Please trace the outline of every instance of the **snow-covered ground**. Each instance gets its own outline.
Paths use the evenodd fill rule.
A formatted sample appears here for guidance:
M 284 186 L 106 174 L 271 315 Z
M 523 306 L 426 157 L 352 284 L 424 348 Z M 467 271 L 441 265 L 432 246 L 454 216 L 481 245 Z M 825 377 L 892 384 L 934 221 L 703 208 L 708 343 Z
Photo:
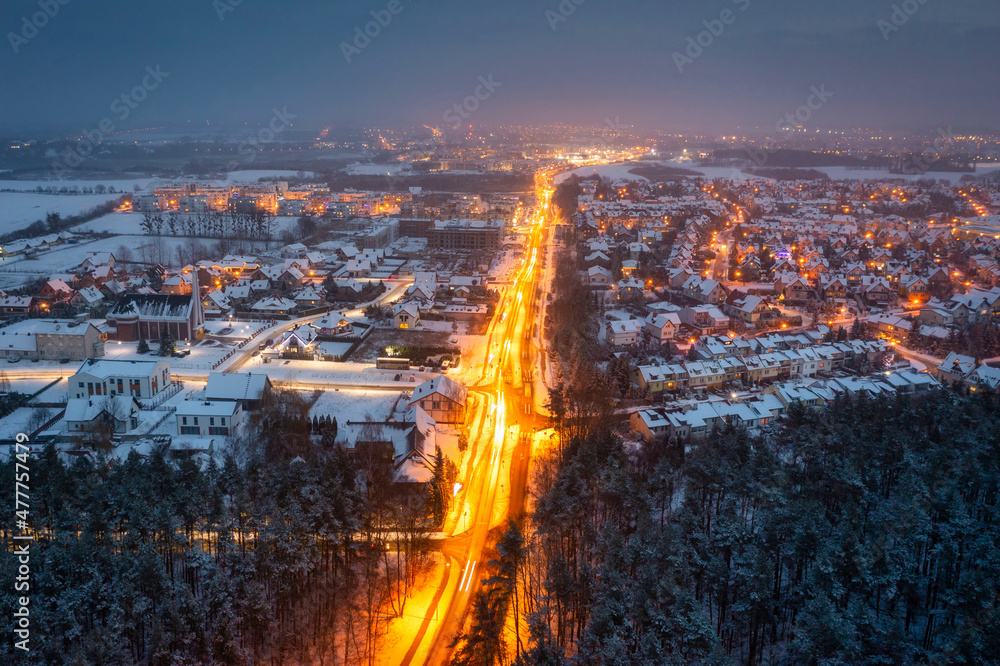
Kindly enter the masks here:
M 217 340 L 203 339 L 189 345 L 183 341 L 178 341 L 177 348 L 182 351 L 190 351 L 189 355 L 182 358 L 166 357 L 170 364 L 172 373 L 180 375 L 205 375 L 215 370 L 215 366 L 225 359 L 231 352 L 238 351 L 235 344 L 236 340 L 228 344 Z M 105 357 L 109 359 L 122 360 L 161 360 L 156 354 L 157 343 L 150 343 L 151 353 L 143 355 L 136 352 L 137 343 L 110 341 L 105 346 Z
M 934 179 L 957 185 L 965 173 L 954 173 L 930 172 L 920 175 L 907 175 L 891 174 L 887 171 L 872 171 L 855 169 L 847 167 L 806 167 L 825 173 L 833 180 L 878 180 L 899 179 L 909 182 L 915 182 L 919 180 Z M 584 177 L 596 174 L 611 180 L 629 180 L 644 181 L 648 179 L 629 173 L 629 170 L 641 165 L 633 164 L 625 165 L 607 165 L 587 166 L 557 175 L 554 179 L 557 185 L 574 175 Z M 720 179 L 744 181 L 754 177 L 744 172 L 741 167 L 700 166 L 687 162 L 665 161 L 657 164 L 664 167 L 680 168 L 701 173 L 709 180 Z M 973 175 L 979 176 L 992 171 L 1000 170 L 1000 165 L 985 165 Z
M 261 356 L 253 358 L 242 366 L 240 372 L 266 373 L 274 382 L 282 382 L 294 388 L 300 385 L 306 385 L 304 389 L 316 384 L 327 384 L 348 387 L 410 390 L 421 383 L 438 375 L 434 372 L 379 370 L 368 364 L 348 362 L 344 363 L 316 361 L 276 360 L 264 364 Z M 401 376 L 400 382 L 394 379 L 397 374 Z
M 307 178 L 312 178 L 315 174 L 311 172 L 301 172 L 294 170 L 241 170 L 228 173 L 228 181 L 246 183 L 257 182 L 262 178 L 295 178 L 302 174 Z
M 601 165 L 581 167 L 577 169 L 559 174 L 555 176 L 554 181 L 557 185 L 575 175 L 582 177 L 586 177 L 595 175 L 599 175 L 603 178 L 613 180 L 630 180 L 644 182 L 648 182 L 647 178 L 630 173 L 629 170 L 637 167 L 637 164 L 617 165 L 614 164 L 610 165 Z
M 0 259 L 0 288 L 15 288 L 38 278 L 66 272 L 79 265 L 93 252 L 108 252 L 117 253 L 121 245 L 129 248 L 133 260 L 161 263 L 168 266 L 177 263 L 177 250 L 188 242 L 183 238 L 122 235 L 108 238 L 58 246 L 51 251 L 42 253 L 31 259 L 25 259 L 21 256 Z
M 364 421 L 369 414 L 375 421 L 385 421 L 395 414 L 396 418 L 403 418 L 408 403 L 401 393 L 382 391 L 332 390 L 324 390 L 310 409 L 310 416 L 327 416 L 336 417 L 340 425 L 351 421 Z
M 116 212 L 74 227 L 70 231 L 82 233 L 143 234 L 140 224 L 143 217 L 143 213 L 129 212 Z M 274 222 L 274 233 L 276 237 L 286 230 L 297 231 L 297 216 L 277 216 Z M 198 241 L 205 243 L 215 243 L 218 239 L 211 238 L 199 238 Z M 164 233 L 169 233 L 169 226 L 165 225 Z M 169 219 L 170 213 L 164 213 L 165 219 Z M 179 217 L 187 217 L 187 214 L 179 213 Z M 173 236 L 165 236 L 169 238 L 176 238 Z
M 965 173 L 953 173 L 931 172 L 919 175 L 908 175 L 892 174 L 887 171 L 879 171 L 863 170 L 846 167 L 804 167 L 804 169 L 816 170 L 824 173 L 834 180 L 902 180 L 906 182 L 912 182 L 931 179 L 948 182 L 952 185 L 958 185 Z M 742 168 L 714 166 L 695 166 L 690 163 L 662 162 L 663 166 L 683 168 L 703 173 L 707 179 L 725 179 L 739 181 L 744 181 L 753 177 L 743 172 Z M 979 169 L 975 175 L 979 176 L 999 168 L 998 167 Z
M 32 192 L 0 192 L 0 228 L 6 233 L 23 229 L 40 220 L 44 221 L 47 214 L 53 212 L 64 217 L 84 213 L 100 205 L 116 199 L 122 195 L 116 194 L 85 194 L 81 195 L 59 194 L 47 194 Z M 6 181 L 0 181 L 1 186 Z
M 397 175 L 410 171 L 411 165 L 407 163 L 401 164 L 387 164 L 383 165 L 375 164 L 367 164 L 355 163 L 346 168 L 347 173 L 351 175 Z
M 46 389 L 32 400 L 32 403 L 59 403 L 66 402 L 68 398 L 68 378 L 62 378 L 56 383 Z M 19 380 L 15 382 L 11 382 L 13 389 L 21 392 L 31 394 L 41 389 L 51 383 L 51 380 L 46 379 L 42 380 Z M 34 384 L 34 389 L 30 386 Z
M 143 234 L 140 225 L 142 213 L 134 213 L 124 212 L 110 214 L 74 227 L 70 230 L 76 233 L 109 233 L 126 235 L 131 234 Z
M 22 407 L 0 419 L 0 440 L 7 440 L 14 439 L 18 433 L 28 433 L 28 425 L 35 411 L 35 408 L 29 407 Z M 51 415 L 55 415 L 54 411 Z
M 65 187 L 70 191 L 80 191 L 87 187 L 93 188 L 99 185 L 107 187 L 114 187 L 118 193 L 134 193 L 137 185 L 142 191 L 161 184 L 166 184 L 173 181 L 163 179 L 143 177 L 115 179 L 114 178 L 70 180 L 64 179 L 20 180 L 0 180 L 0 190 L 10 190 L 28 192 L 33 192 L 40 188 L 51 188 L 60 189 Z

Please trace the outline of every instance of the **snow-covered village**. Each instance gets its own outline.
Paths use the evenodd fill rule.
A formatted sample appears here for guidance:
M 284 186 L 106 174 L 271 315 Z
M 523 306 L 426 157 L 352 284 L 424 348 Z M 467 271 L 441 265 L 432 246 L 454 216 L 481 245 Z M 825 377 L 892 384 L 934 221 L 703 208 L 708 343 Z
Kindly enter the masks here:
M 997 8 L 986 1 L 858 3 L 657 2 L 355 3 L 194 2 L 129 3 L 10 0 L 0 10 L 8 51 L 0 60 L 6 93 L 0 106 L 0 482 L 10 511 L 0 525 L 0 613 L 11 620 L 0 664 L 450 666 L 804 666 L 1000 664 L 1000 437 L 1000 78 L 979 71 L 1000 57 Z

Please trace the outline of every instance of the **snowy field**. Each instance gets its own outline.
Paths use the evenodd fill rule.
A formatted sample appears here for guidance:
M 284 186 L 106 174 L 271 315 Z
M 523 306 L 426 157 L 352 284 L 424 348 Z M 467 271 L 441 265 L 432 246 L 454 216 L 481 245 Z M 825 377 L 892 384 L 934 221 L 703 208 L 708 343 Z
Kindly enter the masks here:
M 302 172 L 294 170 L 242 170 L 228 173 L 228 181 L 246 183 L 257 182 L 262 178 L 298 178 L 300 173 L 307 178 L 311 178 L 316 175 L 311 172 Z
M 110 233 L 123 235 L 134 234 L 143 234 L 140 225 L 142 213 L 125 213 L 113 213 L 71 228 L 73 233 Z
M 65 273 L 78 266 L 93 252 L 110 252 L 121 258 L 120 248 L 124 246 L 128 249 L 129 261 L 163 264 L 167 268 L 180 266 L 178 248 L 187 255 L 192 243 L 208 247 L 214 246 L 218 239 L 174 237 L 167 236 L 155 237 L 143 235 L 120 235 L 107 238 L 83 241 L 77 244 L 63 244 L 50 251 L 39 254 L 30 260 L 20 256 L 0 258 L 0 289 L 13 289 L 42 277 L 50 278 L 54 274 Z M 266 251 L 265 244 L 247 242 L 241 245 L 237 242 L 238 249 L 233 252 L 261 253 Z M 274 242 L 269 245 L 272 249 L 278 247 L 278 243 Z M 121 225 L 127 225 L 128 221 L 122 221 Z
M 638 166 L 638 164 L 620 165 L 602 165 L 581 167 L 577 169 L 559 174 L 554 179 L 555 184 L 559 184 L 575 175 L 582 177 L 597 175 L 613 181 L 620 180 L 629 180 L 643 182 L 648 182 L 648 178 L 629 173 L 629 170 Z
M 65 187 L 70 191 L 80 191 L 84 188 L 97 186 L 114 187 L 118 193 L 133 193 L 137 191 L 146 192 L 158 187 L 164 187 L 182 183 L 199 183 L 203 184 L 231 182 L 249 183 L 256 182 L 261 178 L 297 178 L 300 172 L 295 170 L 239 170 L 228 173 L 226 180 L 208 180 L 194 176 L 163 178 L 140 177 L 128 178 L 119 178 L 55 179 L 19 180 L 0 180 L 0 191 L 10 190 L 18 192 L 36 192 L 38 187 L 60 189 Z M 308 178 L 314 177 L 313 172 L 302 172 Z
M 55 384 L 45 390 L 33 399 L 31 403 L 59 403 L 66 402 L 68 398 L 68 378 L 62 378 Z M 41 389 L 52 381 L 45 378 L 45 380 L 21 380 L 11 383 L 15 390 L 31 394 Z M 30 387 L 29 384 L 34 384 L 34 387 Z M 69 365 L 75 365 L 74 362 Z
M 958 185 L 965 173 L 952 173 L 930 172 L 920 175 L 908 175 L 892 174 L 887 171 L 876 171 L 862 170 L 845 167 L 804 167 L 825 173 L 833 180 L 902 180 L 909 183 L 931 179 L 948 182 L 952 185 Z M 743 172 L 741 168 L 725 167 L 712 167 L 694 166 L 689 163 L 663 162 L 662 166 L 685 168 L 703 173 L 707 179 L 725 179 L 737 181 L 744 181 L 754 177 Z M 996 169 L 981 169 L 972 175 L 979 176 Z
M 908 182 L 931 179 L 948 182 L 952 185 L 958 185 L 965 173 L 952 173 L 930 172 L 920 175 L 909 175 L 891 174 L 887 171 L 871 171 L 854 169 L 847 167 L 806 167 L 825 173 L 833 180 L 901 180 Z M 554 181 L 558 184 L 575 175 L 585 177 L 597 174 L 604 178 L 612 180 L 630 180 L 646 182 L 647 179 L 628 172 L 639 164 L 630 165 L 603 165 L 582 167 L 556 176 Z M 702 173 L 708 180 L 723 179 L 738 181 L 745 181 L 755 177 L 743 172 L 742 168 L 715 166 L 698 166 L 688 162 L 665 161 L 657 164 L 667 167 L 681 168 Z M 1000 170 L 996 165 L 985 165 L 972 175 L 979 176 L 994 171 Z
M 375 164 L 365 164 L 357 163 L 351 165 L 346 168 L 346 172 L 351 175 L 381 175 L 385 176 L 392 175 L 399 175 L 411 171 L 411 164 L 387 164 L 383 165 Z
M 60 189 L 65 187 L 70 191 L 80 191 L 84 188 L 88 187 L 92 188 L 101 185 L 108 187 L 114 187 L 118 193 L 134 193 L 137 185 L 141 191 L 172 182 L 171 180 L 143 177 L 136 178 L 114 179 L 115 178 L 74 180 L 70 179 L 14 180 L 0 180 L 0 190 L 12 190 L 22 192 L 33 192 L 40 188 L 51 188 Z
M 25 259 L 21 256 L 0 259 L 0 289 L 15 288 L 36 279 L 66 272 L 79 265 L 93 252 L 108 252 L 117 253 L 122 245 L 130 249 L 133 260 L 161 263 L 168 266 L 177 262 L 177 250 L 188 242 L 183 238 L 136 236 L 123 236 L 87 241 L 72 245 L 66 244 L 58 246 L 52 251 L 42 253 L 31 259 Z
M 214 366 L 223 360 L 232 351 L 236 349 L 235 344 L 227 344 L 216 340 L 202 339 L 189 345 L 183 341 L 177 341 L 177 350 L 182 351 L 190 351 L 190 354 L 182 358 L 166 357 L 170 364 L 172 374 L 187 375 L 192 374 L 204 376 L 215 370 Z M 156 353 L 158 345 L 155 341 L 149 344 L 151 351 L 145 355 L 136 353 L 137 343 L 110 341 L 105 346 L 105 357 L 109 359 L 122 360 L 162 360 Z
M 140 224 L 144 214 L 133 212 L 115 212 L 108 215 L 74 227 L 70 230 L 77 233 L 143 234 Z M 274 233 L 276 237 L 286 230 L 295 232 L 297 228 L 297 216 L 277 216 L 274 222 Z M 219 240 L 213 238 L 195 239 L 204 243 L 213 243 Z M 189 214 L 180 213 L 179 217 L 186 218 Z M 164 212 L 164 218 L 169 219 L 170 214 Z M 169 226 L 165 225 L 165 233 L 169 231 Z M 167 238 L 178 238 L 173 236 L 163 236 Z
M 348 362 L 344 363 L 319 361 L 277 360 L 267 363 L 262 362 L 262 356 L 252 358 L 240 368 L 240 372 L 266 373 L 273 382 L 285 383 L 292 388 L 304 383 L 306 388 L 314 384 L 328 384 L 351 388 L 375 387 L 389 389 L 410 390 L 419 384 L 438 375 L 434 372 L 379 370 L 369 364 Z M 400 381 L 394 380 L 397 374 L 401 375 Z
M 27 432 L 29 422 L 35 412 L 35 408 L 27 407 L 23 407 L 16 410 L 10 414 L 0 419 L 0 440 L 6 440 L 13 439 L 20 433 Z M 53 410 L 49 410 L 52 416 L 56 415 Z
M 74 195 L 47 194 L 26 192 L 0 192 L 0 228 L 5 233 L 21 230 L 40 220 L 43 221 L 48 213 L 53 212 L 65 217 L 84 213 L 98 206 L 118 198 L 119 194 L 96 194 Z
M 369 414 L 377 421 L 387 421 L 393 414 L 393 408 L 396 407 L 395 417 L 402 419 L 408 403 L 401 393 L 382 391 L 324 390 L 310 409 L 310 416 L 325 416 L 336 417 L 340 425 L 350 421 L 364 421 Z M 310 400 L 311 393 L 303 391 L 303 396 Z

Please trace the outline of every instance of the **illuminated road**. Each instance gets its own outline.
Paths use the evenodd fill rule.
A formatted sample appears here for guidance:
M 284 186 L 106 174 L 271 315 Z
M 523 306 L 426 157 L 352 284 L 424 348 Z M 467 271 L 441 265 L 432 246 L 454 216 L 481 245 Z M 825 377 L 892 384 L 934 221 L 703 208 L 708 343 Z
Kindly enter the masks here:
M 456 525 L 441 547 L 447 565 L 437 591 L 422 623 L 399 664 L 446 664 L 451 652 L 449 645 L 460 630 L 471 600 L 484 575 L 483 555 L 491 524 L 496 525 L 504 517 L 496 510 L 506 506 L 505 515 L 516 515 L 523 509 L 532 436 L 539 421 L 535 411 L 533 380 L 538 350 L 534 342 L 535 320 L 540 295 L 536 290 L 547 232 L 549 187 L 543 185 L 539 190 L 540 211 L 529 230 L 523 257 L 515 279 L 502 295 L 490 327 L 484 367 L 478 384 L 470 389 L 481 399 L 485 410 L 474 439 L 466 485 L 446 525 Z

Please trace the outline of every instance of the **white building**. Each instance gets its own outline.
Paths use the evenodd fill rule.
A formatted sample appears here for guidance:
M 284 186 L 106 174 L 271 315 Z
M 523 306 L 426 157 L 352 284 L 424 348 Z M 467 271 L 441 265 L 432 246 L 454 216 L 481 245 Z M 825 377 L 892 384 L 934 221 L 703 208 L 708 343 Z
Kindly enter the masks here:
M 171 385 L 170 364 L 166 360 L 152 361 L 102 360 L 88 359 L 69 380 L 69 393 L 71 398 L 85 398 L 104 395 L 128 395 L 142 399 L 150 399 Z
M 214 401 L 184 401 L 178 407 L 175 415 L 178 435 L 209 436 L 228 436 L 238 434 L 243 424 L 243 410 L 240 402 L 228 400 L 218 400 Z

